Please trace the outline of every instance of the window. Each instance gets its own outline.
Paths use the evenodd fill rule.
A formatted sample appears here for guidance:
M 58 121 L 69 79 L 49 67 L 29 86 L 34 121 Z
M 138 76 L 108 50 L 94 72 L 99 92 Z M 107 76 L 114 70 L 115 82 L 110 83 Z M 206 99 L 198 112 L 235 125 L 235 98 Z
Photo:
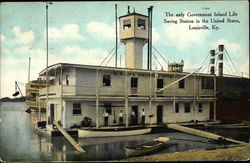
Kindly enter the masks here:
M 130 28 L 131 26 L 131 20 L 129 19 L 125 19 L 127 20 L 123 20 L 123 29 L 125 29 L 125 30 Z
M 69 85 L 69 78 L 68 80 L 69 76 L 70 75 L 66 75 L 66 85 Z
M 131 87 L 137 88 L 138 86 L 138 78 L 136 77 L 131 77 Z
M 61 78 L 59 76 L 59 85 L 61 85 Z
M 81 115 L 81 103 L 73 103 L 73 115 Z
M 111 110 L 112 106 L 111 108 L 111 103 L 104 103 L 104 107 L 106 112 L 110 115 L 112 115 L 112 108 Z
M 175 113 L 179 113 L 179 103 L 175 103 Z
M 199 103 L 198 106 L 198 112 L 201 113 L 202 113 L 203 109 L 202 107 L 202 103 Z
M 111 76 L 109 75 L 103 75 L 103 86 L 110 86 L 111 84 Z
M 185 112 L 186 113 L 190 113 L 190 103 L 185 103 L 184 113 Z
M 212 78 L 202 78 L 202 89 L 213 89 L 214 87 L 214 83 Z
M 185 79 L 184 79 L 180 81 L 179 82 L 179 88 L 185 88 Z
M 164 83 L 163 80 L 164 79 L 157 79 L 157 88 L 163 88 Z
M 142 29 L 145 30 L 145 20 L 141 19 L 138 19 L 138 26 L 137 24 L 138 29 Z

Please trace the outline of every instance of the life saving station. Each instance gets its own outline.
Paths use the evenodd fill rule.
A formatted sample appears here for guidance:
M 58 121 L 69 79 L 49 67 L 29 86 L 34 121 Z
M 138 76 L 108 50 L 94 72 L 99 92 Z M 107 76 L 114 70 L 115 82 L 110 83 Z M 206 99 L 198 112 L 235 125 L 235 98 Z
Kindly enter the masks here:
M 39 102 L 47 102 L 46 121 L 46 127 L 53 130 L 53 121 L 60 122 L 64 129 L 68 129 L 77 126 L 84 127 L 82 122 L 86 116 L 91 120 L 90 128 L 102 128 L 104 124 L 103 112 L 109 112 L 108 126 L 118 126 L 118 115 L 122 109 L 125 129 L 131 126 L 131 112 L 134 111 L 136 120 L 134 125 L 141 125 L 141 113 L 143 108 L 145 112 L 145 126 L 185 122 L 202 122 L 215 120 L 215 104 L 216 76 L 212 70 L 210 74 L 203 74 L 198 71 L 188 73 L 183 71 L 184 62 L 176 63 L 172 63 L 168 65 L 168 71 L 160 70 L 152 70 L 152 38 L 152 7 L 148 16 L 133 12 L 119 17 L 120 30 L 119 35 L 120 41 L 125 45 L 125 68 L 74 64 L 64 63 L 57 63 L 48 67 L 47 74 L 45 69 L 39 73 L 39 77 L 43 78 L 48 74 L 50 86 L 39 90 Z M 143 60 L 143 46 L 148 43 L 148 58 L 147 63 Z M 147 69 L 143 69 L 143 63 L 147 65 Z

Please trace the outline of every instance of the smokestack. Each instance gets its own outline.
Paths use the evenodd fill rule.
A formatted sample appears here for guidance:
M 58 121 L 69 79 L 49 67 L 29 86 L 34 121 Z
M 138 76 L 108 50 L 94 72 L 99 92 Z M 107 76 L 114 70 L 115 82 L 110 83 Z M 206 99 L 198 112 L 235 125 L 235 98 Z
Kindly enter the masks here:
M 147 69 L 150 70 L 152 69 L 152 14 L 153 6 L 150 6 L 148 9 L 148 64 Z
M 128 6 L 128 14 L 130 14 L 130 6 Z
M 224 45 L 219 45 L 218 48 L 219 48 L 218 59 L 219 64 L 218 67 L 218 76 L 221 76 L 222 78 L 223 74 L 223 57 L 224 49 Z
M 215 50 L 210 50 L 210 66 L 211 64 L 210 70 L 210 74 L 214 75 L 215 74 L 215 70 L 214 66 L 215 62 Z

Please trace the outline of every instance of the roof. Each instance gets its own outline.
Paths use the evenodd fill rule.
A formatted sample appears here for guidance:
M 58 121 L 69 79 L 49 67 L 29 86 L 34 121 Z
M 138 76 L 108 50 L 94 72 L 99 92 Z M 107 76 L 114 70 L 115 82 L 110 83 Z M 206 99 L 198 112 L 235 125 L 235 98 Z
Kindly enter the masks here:
M 145 17 L 149 17 L 148 16 L 141 14 L 133 12 L 134 13 L 130 13 L 119 17 L 119 19 L 123 17 L 131 16 L 132 15 L 136 15 Z
M 57 64 L 50 65 L 48 68 L 48 70 L 49 72 L 55 69 L 63 67 L 74 68 L 80 68 L 89 69 L 102 70 L 119 71 L 131 71 L 138 72 L 155 73 L 156 71 L 156 70 L 138 69 L 125 68 L 117 67 L 100 66 L 90 65 L 77 64 L 65 63 L 55 63 Z M 177 72 L 165 71 L 157 70 L 157 73 L 172 74 L 182 75 L 186 75 L 190 73 L 188 72 Z M 202 76 L 212 77 L 215 75 L 208 74 L 196 73 L 194 74 L 198 74 Z M 40 76 L 46 75 L 46 68 L 39 73 Z

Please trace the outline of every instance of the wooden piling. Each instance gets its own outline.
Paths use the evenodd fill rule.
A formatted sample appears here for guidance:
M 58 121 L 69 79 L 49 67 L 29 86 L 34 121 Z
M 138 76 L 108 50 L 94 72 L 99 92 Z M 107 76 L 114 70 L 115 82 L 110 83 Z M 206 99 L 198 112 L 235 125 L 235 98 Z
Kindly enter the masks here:
M 240 141 L 228 138 L 214 134 L 199 130 L 187 127 L 182 126 L 175 124 L 168 124 L 167 127 L 173 129 L 187 133 L 203 137 L 215 140 L 226 140 L 234 143 L 243 144 L 247 144 L 247 143 Z
M 78 152 L 85 153 L 85 151 L 86 150 L 82 149 L 82 147 L 78 145 L 72 137 L 57 123 L 59 122 L 54 121 L 54 124 L 58 129 L 65 137 L 70 143 Z

